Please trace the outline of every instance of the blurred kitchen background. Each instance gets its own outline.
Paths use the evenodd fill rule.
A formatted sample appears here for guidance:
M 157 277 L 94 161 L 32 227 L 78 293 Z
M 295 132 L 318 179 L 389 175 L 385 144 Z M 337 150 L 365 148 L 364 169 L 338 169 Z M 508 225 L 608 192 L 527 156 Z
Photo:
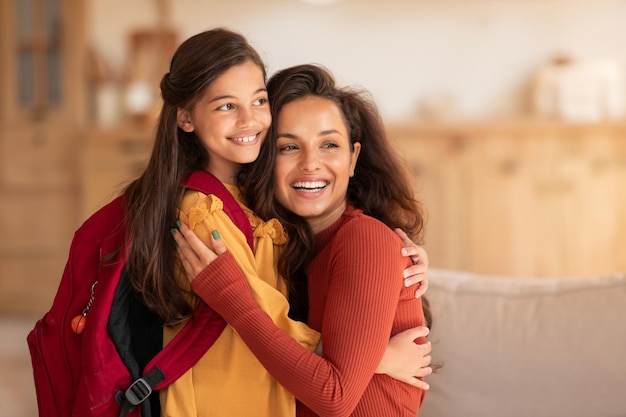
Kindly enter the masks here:
M 0 344 L 0 415 L 16 417 L 35 415 L 25 337 L 34 320 L 49 308 L 65 263 L 73 232 L 91 213 L 114 197 L 125 183 L 140 173 L 149 155 L 159 100 L 158 84 L 174 49 L 184 38 L 218 25 L 244 33 L 264 58 L 269 74 L 288 65 L 315 62 L 329 67 L 343 84 L 357 84 L 369 90 L 379 106 L 391 136 L 414 174 L 416 189 L 429 214 L 424 242 L 432 267 L 521 278 L 588 277 L 626 270 L 626 139 L 624 70 L 626 66 L 626 2 L 620 0 L 311 0 L 0 0 L 0 231 L 0 330 L 4 339 Z

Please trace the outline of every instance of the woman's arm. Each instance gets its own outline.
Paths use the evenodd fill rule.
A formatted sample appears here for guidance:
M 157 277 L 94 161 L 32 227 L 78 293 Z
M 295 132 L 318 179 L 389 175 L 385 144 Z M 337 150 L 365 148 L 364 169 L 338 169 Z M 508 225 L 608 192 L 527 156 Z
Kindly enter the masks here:
M 349 262 L 341 266 L 348 276 L 338 281 L 327 304 L 328 308 L 337 312 L 326 316 L 323 329 L 328 332 L 324 344 L 325 358 L 321 358 L 303 349 L 276 327 L 258 307 L 250 295 L 250 290 L 239 269 L 228 252 L 219 257 L 203 245 L 191 250 L 186 241 L 178 233 L 176 237 L 188 276 L 197 276 L 192 283 L 192 287 L 235 328 L 268 370 L 299 399 L 318 413 L 332 415 L 348 414 L 356 405 L 371 378 L 388 342 L 402 281 L 400 277 L 403 266 L 398 264 L 391 274 L 396 277 L 396 287 L 380 277 L 386 272 L 363 264 L 354 267 Z M 351 307 L 345 309 L 345 290 L 354 302 Z M 386 241 L 377 247 L 393 249 L 399 246 Z M 213 260 L 210 268 L 202 268 Z M 181 232 L 188 234 L 187 230 L 183 227 Z M 368 343 L 362 343 L 365 336 Z
M 245 275 L 257 302 L 272 318 L 274 322 L 296 340 L 311 350 L 315 349 L 320 339 L 319 333 L 311 329 L 304 323 L 292 320 L 288 318 L 289 305 L 285 295 L 276 289 L 279 279 L 272 268 L 272 274 L 267 273 L 263 275 L 257 270 L 258 264 L 243 234 L 224 211 L 222 201 L 214 195 L 207 195 L 197 191 L 187 190 L 181 202 L 179 212 L 179 217 L 183 224 L 189 225 L 189 231 L 206 245 L 211 245 L 210 235 L 212 230 L 218 229 L 222 231 L 223 237 L 221 241 L 233 255 L 237 263 Z M 181 278 L 187 282 L 185 276 Z

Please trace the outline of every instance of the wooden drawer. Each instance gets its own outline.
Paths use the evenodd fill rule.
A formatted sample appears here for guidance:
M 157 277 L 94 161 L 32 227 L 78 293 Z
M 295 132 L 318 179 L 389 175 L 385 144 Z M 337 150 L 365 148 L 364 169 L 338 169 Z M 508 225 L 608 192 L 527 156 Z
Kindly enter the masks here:
M 31 189 L 54 188 L 66 188 L 77 184 L 77 157 L 78 153 L 77 132 L 65 129 L 41 128 L 34 128 L 19 130 L 15 129 L 5 130 L 0 133 L 0 186 L 7 188 L 27 188 Z
M 77 190 L 45 191 L 36 191 L 12 190 L 3 192 L 0 204 L 0 229 L 3 233 L 3 239 L 0 239 L 0 253 L 12 253 L 28 251 L 52 253 L 51 252 L 66 252 L 69 248 L 69 243 L 78 224 L 77 215 Z
M 69 251 L 63 254 L 23 253 L 18 254 L 14 253 L 9 255 L 0 253 L 0 314 L 23 314 L 40 316 L 50 308 L 58 287 Z

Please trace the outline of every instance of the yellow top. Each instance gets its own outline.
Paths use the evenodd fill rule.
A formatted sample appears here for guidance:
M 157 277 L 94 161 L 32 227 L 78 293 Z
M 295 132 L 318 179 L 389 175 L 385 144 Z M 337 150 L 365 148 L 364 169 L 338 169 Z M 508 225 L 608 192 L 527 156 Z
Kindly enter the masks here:
M 161 391 L 162 416 L 175 417 L 225 417 L 270 417 L 295 416 L 295 398 L 273 378 L 258 361 L 232 327 L 227 326 L 215 343 L 195 365 L 173 384 Z M 210 247 L 210 232 L 218 230 L 222 239 L 246 275 L 255 298 L 260 305 L 284 331 L 309 349 L 315 350 L 321 336 L 303 323 L 291 320 L 287 316 L 289 306 L 286 297 L 286 284 L 278 275 L 275 266 L 275 257 L 279 245 L 286 243 L 286 236 L 280 223 L 275 220 L 264 222 L 243 205 L 236 187 L 226 186 L 242 206 L 251 223 L 255 239 L 255 253 L 249 248 L 244 235 L 223 210 L 223 202 L 212 194 L 208 196 L 198 191 L 188 190 L 184 196 L 179 213 L 180 220 L 186 223 Z M 164 344 L 168 343 L 180 328 L 164 328 Z M 182 270 L 178 277 L 185 286 L 190 285 Z

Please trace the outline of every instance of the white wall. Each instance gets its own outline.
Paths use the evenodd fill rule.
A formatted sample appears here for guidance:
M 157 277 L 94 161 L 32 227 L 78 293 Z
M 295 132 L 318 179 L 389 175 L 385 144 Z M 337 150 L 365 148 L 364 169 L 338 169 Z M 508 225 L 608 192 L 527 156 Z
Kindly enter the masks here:
M 459 116 L 466 118 L 485 118 L 518 114 L 525 109 L 525 92 L 532 70 L 557 53 L 567 53 L 579 58 L 611 58 L 626 68 L 626 0 L 344 0 L 333 5 L 315 6 L 292 0 L 171 0 L 171 21 L 180 32 L 181 39 L 215 26 L 225 26 L 243 33 L 259 51 L 266 62 L 270 73 L 285 66 L 308 62 L 317 62 L 328 66 L 343 83 L 360 84 L 372 92 L 384 116 L 389 120 L 405 119 L 416 116 L 419 103 L 433 96 L 452 96 Z M 132 29 L 153 25 L 156 20 L 155 0 L 88 0 L 90 12 L 90 39 L 96 51 L 113 65 L 121 66 L 126 58 L 126 37 Z

